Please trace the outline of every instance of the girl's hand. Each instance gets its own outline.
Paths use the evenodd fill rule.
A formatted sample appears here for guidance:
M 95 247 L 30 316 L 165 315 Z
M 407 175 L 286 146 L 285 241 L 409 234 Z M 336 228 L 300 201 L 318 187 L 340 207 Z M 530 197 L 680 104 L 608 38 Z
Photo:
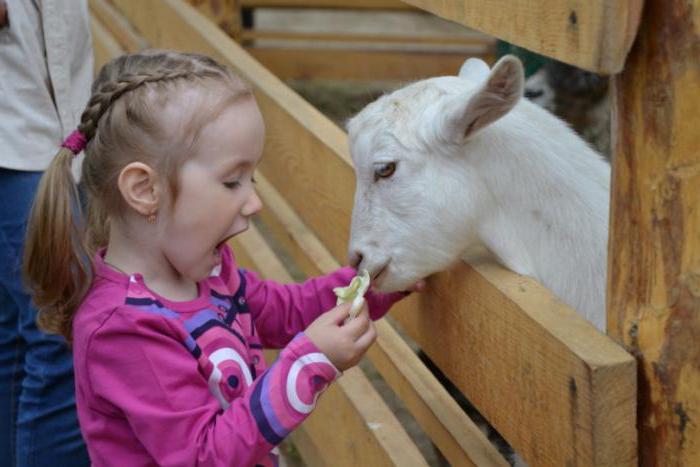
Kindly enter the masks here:
M 356 365 L 371 345 L 376 339 L 376 332 L 365 304 L 357 316 L 346 324 L 342 324 L 349 315 L 350 303 L 335 307 L 320 316 L 304 331 L 307 336 L 331 362 L 338 370 L 343 371 Z

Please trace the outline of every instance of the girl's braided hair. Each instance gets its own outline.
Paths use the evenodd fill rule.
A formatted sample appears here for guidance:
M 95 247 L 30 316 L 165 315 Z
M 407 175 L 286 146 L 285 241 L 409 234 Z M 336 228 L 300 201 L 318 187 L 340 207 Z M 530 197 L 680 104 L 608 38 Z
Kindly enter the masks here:
M 103 66 L 92 86 L 92 95 L 81 117 L 78 129 L 87 141 L 79 190 L 72 176 L 71 167 L 74 155 L 67 147 L 60 150 L 42 177 L 29 219 L 24 255 L 25 278 L 39 310 L 38 323 L 46 331 L 62 334 L 71 341 L 73 315 L 91 285 L 93 275 L 91 260 L 97 249 L 106 246 L 109 233 L 109 218 L 119 215 L 125 207 L 116 183 L 121 169 L 132 161 L 145 162 L 167 178 L 172 196 L 177 196 L 177 173 L 182 163 L 191 153 L 202 127 L 236 99 L 251 95 L 249 87 L 225 67 L 206 55 L 151 50 L 121 56 Z M 165 121 L 163 116 L 165 108 L 179 105 L 176 120 Z M 183 93 L 191 88 L 197 91 L 197 99 L 182 100 Z M 88 208 L 87 220 L 82 214 L 84 204 Z

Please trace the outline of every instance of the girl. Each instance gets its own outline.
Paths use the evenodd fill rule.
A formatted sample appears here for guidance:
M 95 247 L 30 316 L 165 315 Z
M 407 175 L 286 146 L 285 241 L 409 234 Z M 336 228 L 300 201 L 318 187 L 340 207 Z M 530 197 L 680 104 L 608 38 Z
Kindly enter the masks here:
M 402 294 L 367 294 L 369 308 L 344 326 L 349 306 L 334 307 L 333 287 L 346 285 L 355 273 L 349 267 L 299 285 L 284 286 L 261 280 L 254 273 L 238 269 L 226 241 L 247 228 L 250 217 L 262 208 L 253 186 L 253 173 L 262 155 L 264 124 L 250 89 L 216 61 L 200 55 L 154 51 L 121 57 L 104 66 L 93 86 L 93 93 L 76 132 L 68 138 L 41 182 L 31 217 L 25 256 L 26 273 L 40 311 L 39 319 L 44 328 L 64 335 L 73 341 L 79 420 L 94 465 L 274 465 L 275 447 L 310 414 L 320 393 L 346 369 L 356 364 L 376 337 L 370 318 L 379 319 Z M 83 219 L 76 185 L 71 176 L 71 161 L 84 148 L 82 179 L 89 214 Z M 282 348 L 276 363 L 266 369 L 262 347 Z

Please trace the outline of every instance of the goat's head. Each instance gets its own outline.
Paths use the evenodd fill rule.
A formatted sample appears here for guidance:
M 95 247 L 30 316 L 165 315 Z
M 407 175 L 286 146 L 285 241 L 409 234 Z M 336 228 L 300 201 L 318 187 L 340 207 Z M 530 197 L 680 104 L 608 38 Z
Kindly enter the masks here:
M 490 126 L 510 111 L 520 99 L 523 91 L 523 70 L 520 61 L 513 56 L 503 57 L 491 70 L 482 60 L 472 59 L 465 62 L 458 77 L 440 77 L 417 82 L 380 98 L 366 107 L 348 123 L 349 140 L 357 179 L 349 250 L 351 264 L 367 269 L 373 277 L 374 286 L 384 291 L 405 289 L 417 280 L 448 267 L 471 245 L 476 234 L 473 227 L 479 216 L 478 210 L 488 206 L 488 193 L 475 168 L 478 164 L 479 152 L 497 125 Z

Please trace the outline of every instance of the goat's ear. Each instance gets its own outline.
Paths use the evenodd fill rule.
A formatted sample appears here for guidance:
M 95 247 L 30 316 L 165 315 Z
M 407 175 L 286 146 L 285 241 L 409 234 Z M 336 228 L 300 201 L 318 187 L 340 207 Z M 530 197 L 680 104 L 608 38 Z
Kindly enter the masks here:
M 476 83 L 480 83 L 486 80 L 491 70 L 486 62 L 477 58 L 470 58 L 464 62 L 459 71 L 459 77 L 469 79 Z
M 510 111 L 518 102 L 523 94 L 524 80 L 524 72 L 520 60 L 511 55 L 506 55 L 495 64 L 484 84 L 470 99 L 463 113 L 460 124 L 463 137 L 468 137 L 480 129 L 497 120 Z

